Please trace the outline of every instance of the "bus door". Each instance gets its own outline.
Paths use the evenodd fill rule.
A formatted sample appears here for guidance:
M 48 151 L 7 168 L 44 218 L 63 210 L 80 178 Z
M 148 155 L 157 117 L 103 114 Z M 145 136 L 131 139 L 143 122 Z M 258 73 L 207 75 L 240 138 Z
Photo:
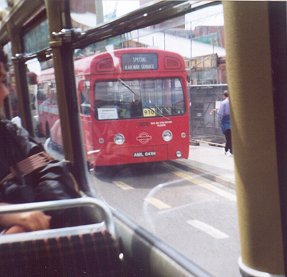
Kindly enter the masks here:
M 93 129 L 92 120 L 93 122 L 92 116 L 93 114 L 91 104 L 91 98 L 90 98 L 92 94 L 90 94 L 90 81 L 84 80 L 80 80 L 78 86 L 80 110 L 80 115 L 83 133 L 83 138 L 84 144 L 88 154 L 92 151 L 94 151 L 95 150 L 93 146 Z

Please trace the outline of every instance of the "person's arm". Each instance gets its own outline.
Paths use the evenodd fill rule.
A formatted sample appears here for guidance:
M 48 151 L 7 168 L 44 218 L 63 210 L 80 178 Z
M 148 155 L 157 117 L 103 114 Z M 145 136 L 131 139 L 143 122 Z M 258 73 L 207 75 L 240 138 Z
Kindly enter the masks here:
M 44 230 L 49 228 L 50 224 L 51 217 L 47 215 L 40 211 L 33 211 L 29 212 L 24 212 L 18 213 L 4 214 L 0 215 L 0 225 L 5 228 L 9 228 L 13 226 L 21 226 L 25 231 L 29 231 Z M 9 204 L 1 203 L 0 205 L 7 205 Z

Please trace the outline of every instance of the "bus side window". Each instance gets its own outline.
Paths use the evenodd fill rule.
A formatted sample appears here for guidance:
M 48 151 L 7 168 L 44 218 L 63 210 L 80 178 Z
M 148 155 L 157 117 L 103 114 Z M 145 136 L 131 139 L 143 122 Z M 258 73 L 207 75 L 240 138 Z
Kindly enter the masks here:
M 81 102 L 80 106 L 80 110 L 81 114 L 88 115 L 92 114 L 91 113 L 91 105 L 89 100 L 89 96 L 88 92 L 90 92 L 86 89 L 85 88 L 82 92 L 81 90 L 80 97 Z

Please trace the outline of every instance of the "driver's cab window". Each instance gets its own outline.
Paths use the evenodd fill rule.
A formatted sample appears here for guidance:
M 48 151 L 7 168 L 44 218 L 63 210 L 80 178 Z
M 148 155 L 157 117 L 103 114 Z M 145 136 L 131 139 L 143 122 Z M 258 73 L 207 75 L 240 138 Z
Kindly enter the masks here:
M 89 91 L 90 85 L 89 87 L 89 82 L 82 81 L 81 80 L 79 84 L 80 98 L 80 113 L 84 115 L 90 115 L 91 113 L 91 107 L 89 95 Z

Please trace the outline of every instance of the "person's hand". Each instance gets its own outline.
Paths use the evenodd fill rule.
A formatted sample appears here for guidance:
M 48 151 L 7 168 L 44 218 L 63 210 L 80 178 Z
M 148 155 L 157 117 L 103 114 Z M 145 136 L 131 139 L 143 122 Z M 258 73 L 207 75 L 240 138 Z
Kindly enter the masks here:
M 19 229 L 19 226 L 24 229 L 25 231 L 29 231 L 44 230 L 49 228 L 50 224 L 51 217 L 47 215 L 40 211 L 30 211 L 32 212 L 14 213 L 8 214 L 4 214 L 0 216 L 0 225 L 10 228 L 12 226 L 18 226 L 17 228 Z
M 217 109 L 212 109 L 209 114 L 212 115 L 212 114 L 217 112 Z
M 32 231 L 49 229 L 51 217 L 47 215 L 42 212 L 38 211 L 31 211 L 33 212 L 28 212 L 20 213 L 19 216 L 19 220 L 18 224 L 24 228 L 28 231 Z
M 14 234 L 26 232 L 26 230 L 22 227 L 18 225 L 15 225 L 11 227 L 2 231 L 2 234 Z

